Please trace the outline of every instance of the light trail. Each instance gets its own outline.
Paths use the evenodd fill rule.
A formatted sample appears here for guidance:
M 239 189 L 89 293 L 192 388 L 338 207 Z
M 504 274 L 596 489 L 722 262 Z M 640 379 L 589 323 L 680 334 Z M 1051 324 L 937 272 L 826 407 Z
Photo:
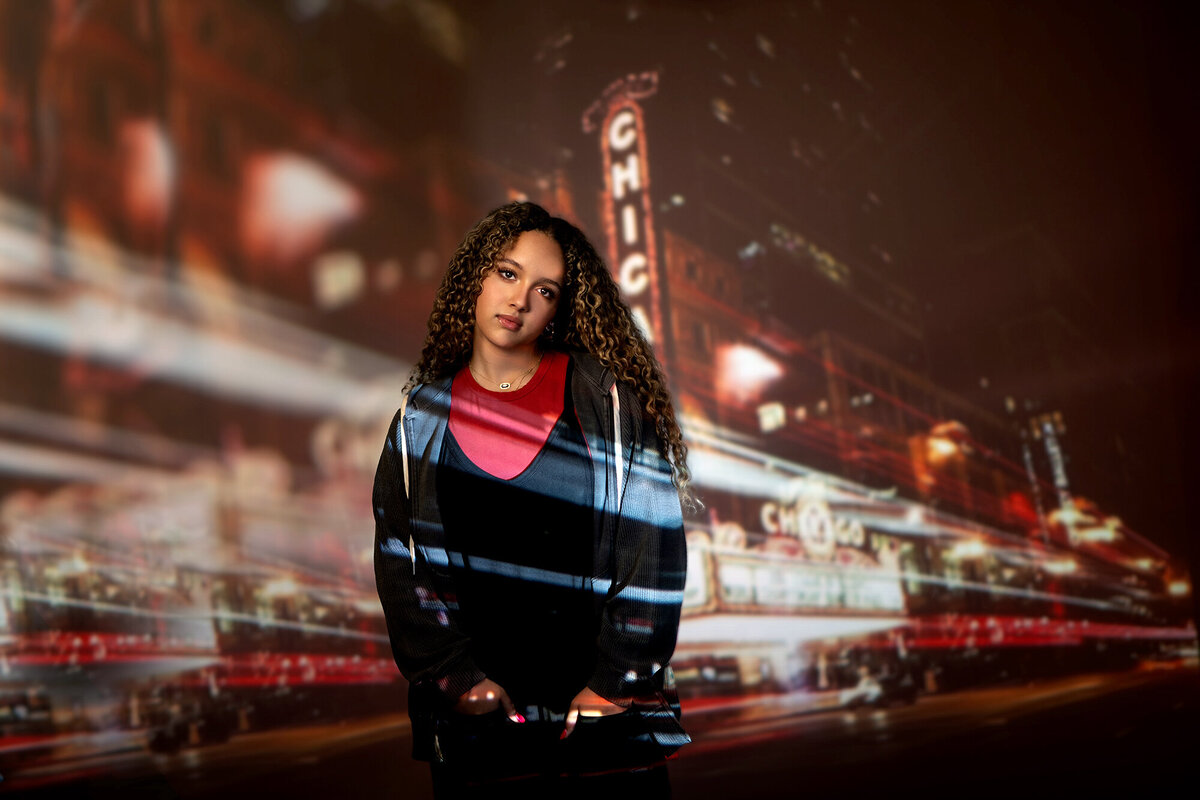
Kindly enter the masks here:
M 47 604 L 52 607 L 63 606 L 134 617 L 184 622 L 232 622 L 252 624 L 262 628 L 272 628 L 384 643 L 391 642 L 388 636 L 305 622 L 261 618 L 255 615 L 219 610 L 209 610 L 187 612 L 151 610 L 99 601 L 83 600 L 8 588 L 0 591 L 0 596 Z M 86 636 L 87 631 L 70 631 L 74 634 Z

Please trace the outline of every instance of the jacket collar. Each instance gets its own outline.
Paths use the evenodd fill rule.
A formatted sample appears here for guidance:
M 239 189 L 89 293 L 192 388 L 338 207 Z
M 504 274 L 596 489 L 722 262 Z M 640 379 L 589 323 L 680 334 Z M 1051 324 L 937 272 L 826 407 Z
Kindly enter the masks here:
M 593 355 L 584 351 L 570 350 L 569 353 L 574 361 L 576 373 L 582 376 L 593 384 L 597 390 L 603 393 L 609 392 L 615 382 L 615 377 L 610 369 L 601 364 Z

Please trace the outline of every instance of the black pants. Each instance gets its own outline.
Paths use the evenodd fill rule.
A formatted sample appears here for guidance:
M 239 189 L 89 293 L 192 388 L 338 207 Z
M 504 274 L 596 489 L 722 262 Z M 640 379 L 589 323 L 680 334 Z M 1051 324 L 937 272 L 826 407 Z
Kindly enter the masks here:
M 543 798 L 558 800 L 635 800 L 642 798 L 666 799 L 671 796 L 669 777 L 666 764 L 643 769 L 583 775 L 538 775 L 496 780 L 468 780 L 454 770 L 438 764 L 431 764 L 435 800 L 470 800 L 476 798 L 491 800 L 539 800 Z
M 603 797 L 607 800 L 635 800 L 639 798 L 666 798 L 670 796 L 669 776 L 662 754 L 647 735 L 637 735 L 644 725 L 638 716 L 627 714 L 580 719 L 571 737 L 562 741 L 563 722 L 546 720 L 512 723 L 500 711 L 480 716 L 455 716 L 437 723 L 438 749 L 445 761 L 431 764 L 436 798 L 510 797 L 528 800 L 532 797 L 574 798 Z

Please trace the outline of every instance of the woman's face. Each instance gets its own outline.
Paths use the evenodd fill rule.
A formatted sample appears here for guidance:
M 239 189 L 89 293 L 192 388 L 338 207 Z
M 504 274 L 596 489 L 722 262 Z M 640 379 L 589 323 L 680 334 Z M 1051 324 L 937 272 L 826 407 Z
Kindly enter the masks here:
M 538 231 L 529 231 L 521 234 L 511 247 L 485 276 L 475 306 L 474 349 L 484 355 L 490 347 L 509 354 L 527 349 L 532 354 L 538 337 L 554 317 L 562 290 L 565 270 L 561 248 L 549 235 Z

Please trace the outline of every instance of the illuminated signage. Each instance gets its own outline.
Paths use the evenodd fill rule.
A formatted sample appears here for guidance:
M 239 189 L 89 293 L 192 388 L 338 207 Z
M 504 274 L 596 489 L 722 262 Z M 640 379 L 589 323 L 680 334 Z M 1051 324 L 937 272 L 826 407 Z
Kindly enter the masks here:
M 902 612 L 905 607 L 903 593 L 895 573 L 874 573 L 864 570 L 851 570 L 824 565 L 791 563 L 742 557 L 717 559 L 717 579 L 723 609 L 731 611 L 801 609 L 816 609 Z
M 790 484 L 780 502 L 767 501 L 761 505 L 760 520 L 763 530 L 772 534 L 790 535 L 800 540 L 810 558 L 831 561 L 838 547 L 862 548 L 866 543 L 866 534 L 862 522 L 834 514 L 823 497 L 823 485 L 800 480 Z
M 642 111 L 637 99 L 652 94 L 656 86 L 656 75 L 649 73 L 617 81 L 606 90 L 604 97 L 585 114 L 584 129 L 589 132 L 599 130 L 605 183 L 603 210 L 611 266 L 624 297 L 647 340 L 654 344 L 663 328 L 650 193 L 645 130 Z M 602 121 L 595 123 L 602 113 Z
M 1051 466 L 1055 485 L 1059 495 L 1061 508 L 1068 508 L 1073 505 L 1066 473 L 1065 462 L 1053 422 L 1049 419 L 1044 418 L 1041 423 L 1041 430 L 1046 450 Z

